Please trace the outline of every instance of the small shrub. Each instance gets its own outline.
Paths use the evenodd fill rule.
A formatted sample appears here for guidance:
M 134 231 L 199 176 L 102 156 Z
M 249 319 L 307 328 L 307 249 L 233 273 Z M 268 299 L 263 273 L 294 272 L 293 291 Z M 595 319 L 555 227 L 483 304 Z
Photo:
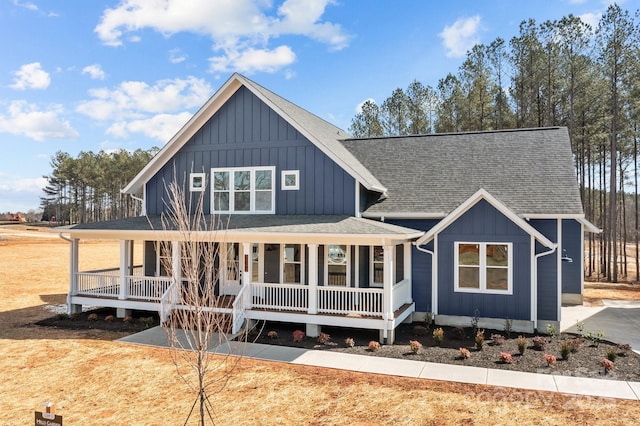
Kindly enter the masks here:
M 475 337 L 475 345 L 477 350 L 482 350 L 484 345 L 485 339 L 485 335 L 484 337 L 485 330 L 483 329 L 477 331 Z
M 419 341 L 415 340 L 410 340 L 410 349 L 413 354 L 417 354 L 422 347 L 422 345 Z
M 616 349 L 610 348 L 607 351 L 607 359 L 612 362 L 615 362 L 618 356 Z
M 553 356 L 555 355 L 545 353 L 543 356 L 543 360 L 546 362 L 548 367 L 553 367 L 556 365 L 557 361 L 556 356 Z
M 459 358 L 462 359 L 468 359 L 471 357 L 471 353 L 468 349 L 464 348 L 459 348 Z
M 456 327 L 454 328 L 453 328 L 452 332 L 454 339 L 459 340 L 464 340 L 466 336 L 466 334 L 463 327 Z
M 88 318 L 89 321 L 98 321 L 99 318 L 97 313 L 93 313 L 89 314 L 87 318 Z
M 301 330 L 295 330 L 292 334 L 293 342 L 302 342 L 305 336 L 305 333 Z
M 491 334 L 491 336 L 492 344 L 495 346 L 500 346 L 504 344 L 505 340 L 504 336 L 500 334 Z
M 272 330 L 267 333 L 267 337 L 273 340 L 279 338 L 279 334 L 274 330 Z
M 580 338 L 574 338 L 566 341 L 572 353 L 576 353 L 581 347 L 584 341 Z
M 109 315 L 104 318 L 105 321 L 110 323 L 114 321 L 115 319 L 116 318 L 112 315 Z
M 568 360 L 571 353 L 571 347 L 568 341 L 565 341 L 561 343 L 561 347 L 560 350 L 562 357 L 564 360 Z
M 528 343 L 527 339 L 524 336 L 520 335 L 517 339 L 517 344 L 519 353 L 522 355 L 525 353 Z
M 345 337 L 344 343 L 346 347 L 351 347 L 351 348 L 355 346 L 355 341 L 353 338 L 349 337 L 347 337 L 346 339 Z
M 369 351 L 374 352 L 376 352 L 380 350 L 381 348 L 381 346 L 379 342 L 375 341 L 370 341 L 368 345 L 368 347 Z
M 532 340 L 533 346 L 535 350 L 542 351 L 546 348 L 547 342 L 547 341 L 544 337 L 540 336 L 535 336 Z
M 583 338 L 585 337 L 584 332 L 584 322 L 579 322 L 577 319 L 576 321 L 576 329 L 579 335 L 580 334 Z
M 548 333 L 551 339 L 554 339 L 556 336 L 557 338 L 557 329 L 555 325 L 550 323 L 549 323 L 547 324 L 546 325 L 547 333 Z
M 154 322 L 154 317 L 141 317 L 140 320 L 141 323 L 145 325 L 145 327 L 149 327 L 153 325 L 155 321 Z
M 324 344 L 328 343 L 330 339 L 330 335 L 325 333 L 320 333 L 320 334 L 317 339 L 317 342 L 324 345 Z
M 426 336 L 428 332 L 428 328 L 426 326 L 420 325 L 415 325 L 413 328 L 413 334 L 419 336 Z
M 585 338 L 590 341 L 591 341 L 592 346 L 597 347 L 595 348 L 599 347 L 599 344 L 604 340 L 605 336 L 605 334 L 602 329 L 600 329 L 596 332 L 588 331 L 586 334 Z
M 619 351 L 619 355 L 624 356 L 628 356 L 631 351 L 632 348 L 631 348 L 630 344 L 626 343 L 624 344 L 619 344 L 618 343 L 617 348 L 620 352 Z
M 510 353 L 506 352 L 500 352 L 500 356 L 499 354 L 500 360 L 501 362 L 511 364 L 513 361 L 512 355 Z
M 444 330 L 440 327 L 433 331 L 433 338 L 437 345 L 439 346 L 442 344 L 444 337 Z
M 132 323 L 133 321 L 133 317 L 131 316 L 126 316 L 123 318 L 123 322 L 129 324 L 127 323 Z
M 604 369 L 604 371 L 605 375 L 611 371 L 614 367 L 614 363 L 610 360 L 608 359 L 604 359 L 601 361 L 601 365 Z
M 433 316 L 431 312 L 427 312 L 424 317 L 423 323 L 424 321 L 424 327 L 428 330 L 431 326 L 433 322 Z
M 505 319 L 504 331 L 508 339 L 509 337 L 510 339 L 513 329 L 513 322 L 512 320 L 507 318 L 508 319 Z

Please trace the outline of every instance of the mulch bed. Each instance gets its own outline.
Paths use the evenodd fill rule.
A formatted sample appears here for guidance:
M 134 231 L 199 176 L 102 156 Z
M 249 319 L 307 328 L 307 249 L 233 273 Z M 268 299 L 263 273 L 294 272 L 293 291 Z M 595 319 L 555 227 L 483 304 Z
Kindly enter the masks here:
M 440 346 L 436 345 L 432 335 L 436 326 L 432 326 L 428 329 L 421 324 L 401 324 L 396 330 L 396 337 L 394 345 L 382 345 L 378 351 L 369 350 L 369 341 L 379 341 L 379 332 L 375 330 L 358 329 L 335 327 L 323 327 L 322 331 L 330 336 L 329 342 L 323 344 L 319 343 L 317 338 L 304 337 L 301 342 L 293 342 L 293 331 L 305 329 L 304 325 L 294 325 L 286 323 L 268 322 L 257 325 L 261 330 L 258 335 L 249 336 L 249 340 L 259 343 L 288 346 L 310 349 L 341 352 L 372 356 L 393 358 L 526 372 L 631 381 L 640 381 L 640 356 L 634 352 L 621 350 L 617 344 L 603 341 L 596 345 L 584 338 L 577 351 L 570 353 L 566 360 L 561 357 L 561 342 L 581 337 L 574 334 L 564 333 L 552 339 L 548 336 L 542 336 L 546 342 L 545 350 L 535 350 L 532 342 L 535 335 L 512 332 L 508 338 L 504 331 L 485 330 L 485 342 L 481 350 L 476 349 L 475 336 L 472 328 L 444 327 L 444 340 Z M 614 351 L 617 356 L 612 370 L 605 374 L 601 362 L 606 359 L 608 351 Z M 524 354 L 520 355 L 516 339 L 522 334 L 528 341 Z M 544 353 L 554 355 L 558 362 L 551 368 L 543 358 Z M 504 335 L 504 343 L 495 345 L 491 339 L 492 334 Z M 422 346 L 417 353 L 411 352 L 410 340 L 418 341 Z M 511 355 L 513 361 L 509 364 L 500 360 L 500 356 L 503 352 Z M 460 348 L 466 348 L 471 355 L 467 360 L 460 357 Z M 351 348 L 344 343 L 346 338 L 352 338 L 355 344 Z M 270 331 L 276 331 L 278 338 L 269 337 Z
M 81 330 L 94 329 L 117 332 L 132 333 L 136 333 L 155 326 L 159 325 L 159 318 L 157 314 L 151 312 L 141 311 L 133 311 L 131 316 L 125 319 L 116 317 L 116 309 L 112 308 L 98 308 L 85 311 L 69 316 L 65 314 L 59 314 L 36 322 L 37 325 L 64 329 Z

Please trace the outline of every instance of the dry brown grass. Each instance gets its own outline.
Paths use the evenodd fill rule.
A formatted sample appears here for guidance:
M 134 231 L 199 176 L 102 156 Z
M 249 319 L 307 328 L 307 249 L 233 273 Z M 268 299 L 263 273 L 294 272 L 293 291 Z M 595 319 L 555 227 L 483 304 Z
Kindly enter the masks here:
M 181 425 L 193 401 L 193 395 L 177 377 L 169 350 L 114 343 L 119 334 L 92 330 L 82 331 L 57 330 L 39 327 L 32 322 L 51 315 L 43 306 L 64 303 L 68 279 L 68 244 L 61 240 L 7 238 L 0 242 L 0 389 L 0 424 L 32 424 L 34 412 L 43 401 L 54 401 L 66 424 L 155 425 Z M 313 424 L 317 425 L 350 424 L 354 425 L 405 424 L 437 425 L 446 424 L 484 425 L 505 424 L 634 424 L 640 415 L 640 406 L 637 402 L 561 395 L 553 393 L 522 391 L 503 388 L 381 376 L 243 359 L 226 389 L 213 397 L 217 424 Z M 117 254 L 117 245 L 104 243 L 84 244 L 81 248 L 85 268 L 103 268 L 107 252 Z

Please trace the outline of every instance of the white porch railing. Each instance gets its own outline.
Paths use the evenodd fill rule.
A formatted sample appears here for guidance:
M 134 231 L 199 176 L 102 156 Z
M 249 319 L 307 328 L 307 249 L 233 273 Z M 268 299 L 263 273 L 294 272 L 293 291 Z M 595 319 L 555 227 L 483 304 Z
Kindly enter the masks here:
M 383 290 L 376 288 L 354 288 L 325 286 L 323 287 L 318 287 L 318 312 L 321 313 L 372 316 L 381 316 L 383 311 Z
M 152 301 L 158 301 L 166 291 L 172 282 L 171 278 L 165 277 L 126 276 L 128 288 L 128 294 L 130 298 Z
M 251 296 L 251 290 L 246 288 L 248 286 L 240 286 L 240 289 L 236 296 L 235 300 L 233 301 L 232 308 L 233 319 L 232 328 L 232 334 L 238 333 L 243 325 L 246 319 L 246 309 L 250 308 Z
M 178 286 L 173 281 L 162 295 L 160 299 L 160 307 L 159 309 L 160 323 L 163 324 L 166 322 L 171 312 L 177 304 L 178 300 Z
M 76 274 L 77 280 L 77 294 L 104 297 L 118 297 L 120 288 L 119 287 L 120 278 L 119 275 L 108 272 L 99 271 L 101 272 L 80 272 Z
M 394 285 L 392 290 L 393 310 L 394 312 L 407 303 L 412 303 L 412 289 L 411 282 L 405 279 L 405 280 L 399 282 Z
M 304 285 L 286 284 L 256 283 L 251 283 L 251 303 L 253 308 L 280 311 L 295 311 L 306 312 L 308 309 L 308 286 Z

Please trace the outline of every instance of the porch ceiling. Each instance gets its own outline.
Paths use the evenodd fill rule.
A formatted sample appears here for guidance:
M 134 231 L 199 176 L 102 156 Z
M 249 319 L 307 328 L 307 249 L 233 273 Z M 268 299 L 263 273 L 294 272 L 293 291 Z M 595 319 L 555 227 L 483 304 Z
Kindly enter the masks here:
M 373 220 L 342 215 L 230 215 L 209 217 L 211 231 L 198 233 L 196 239 L 241 242 L 285 242 L 292 241 L 341 242 L 367 244 L 380 244 L 387 242 L 412 240 L 422 236 L 425 232 Z M 142 216 L 127 219 L 72 225 L 74 226 L 53 228 L 54 232 L 70 235 L 75 238 L 138 239 L 156 240 L 179 239 L 181 234 L 176 228 L 164 229 L 161 216 Z

